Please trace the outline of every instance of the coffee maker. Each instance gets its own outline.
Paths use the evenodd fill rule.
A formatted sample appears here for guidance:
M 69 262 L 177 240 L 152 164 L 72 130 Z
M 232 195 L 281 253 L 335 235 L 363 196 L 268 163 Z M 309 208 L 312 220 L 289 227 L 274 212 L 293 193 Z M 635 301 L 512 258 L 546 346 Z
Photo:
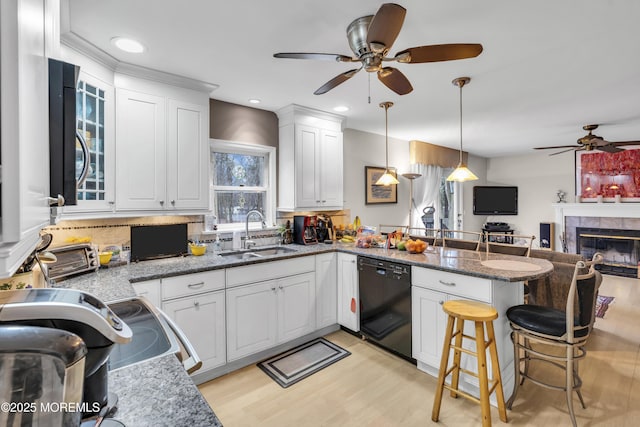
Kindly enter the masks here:
M 316 244 L 318 243 L 316 232 L 317 220 L 317 216 L 294 216 L 294 226 L 293 230 L 294 236 L 294 243 L 303 245 Z
M 115 411 L 117 397 L 108 391 L 108 373 L 107 360 L 114 343 L 125 344 L 132 340 L 132 331 L 105 303 L 90 294 L 75 290 L 43 288 L 0 292 L 0 326 L 33 326 L 69 332 L 78 336 L 85 343 L 87 352 L 84 365 L 84 381 L 82 389 L 82 414 L 83 426 L 86 421 L 94 420 L 98 422 Z

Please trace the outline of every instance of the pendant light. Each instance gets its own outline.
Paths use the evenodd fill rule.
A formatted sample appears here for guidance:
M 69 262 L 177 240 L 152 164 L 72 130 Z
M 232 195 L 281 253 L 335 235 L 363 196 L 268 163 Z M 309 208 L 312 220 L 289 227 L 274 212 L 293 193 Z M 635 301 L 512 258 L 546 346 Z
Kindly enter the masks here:
M 447 181 L 456 181 L 460 182 L 476 180 L 479 178 L 469 170 L 467 166 L 463 161 L 462 129 L 462 87 L 470 82 L 470 77 L 458 77 L 451 82 L 460 88 L 460 138 L 459 163 L 455 170 L 447 177 Z
M 386 149 L 385 164 L 385 171 L 383 175 L 376 181 L 375 185 L 390 186 L 388 185 L 397 184 L 400 182 L 390 172 L 388 164 L 388 109 L 394 105 L 393 102 L 384 102 L 379 104 L 380 107 L 385 109 L 385 145 Z

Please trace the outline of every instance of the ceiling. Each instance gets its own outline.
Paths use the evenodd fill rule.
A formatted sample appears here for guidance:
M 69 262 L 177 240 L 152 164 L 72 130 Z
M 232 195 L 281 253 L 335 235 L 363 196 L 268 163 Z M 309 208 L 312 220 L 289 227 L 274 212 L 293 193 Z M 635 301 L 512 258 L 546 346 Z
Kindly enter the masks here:
M 348 105 L 346 127 L 384 135 L 384 111 L 378 103 L 392 100 L 396 105 L 389 110 L 389 137 L 405 140 L 415 139 L 455 148 L 459 147 L 459 89 L 450 82 L 458 76 L 471 76 L 471 83 L 463 88 L 463 138 L 465 151 L 485 158 L 531 153 L 536 146 L 572 144 L 586 133 L 581 126 L 592 123 L 602 124 L 595 133 L 610 141 L 640 139 L 640 24 L 640 3 L 636 0 L 565 0 L 558 2 L 491 0 L 425 0 L 399 3 L 408 10 L 403 27 L 389 55 L 411 46 L 451 43 L 481 43 L 485 51 L 476 58 L 448 62 L 393 65 L 408 77 L 415 90 L 401 97 L 388 89 L 375 76 L 363 71 L 325 95 L 312 95 L 315 90 L 335 76 L 355 67 L 350 63 L 272 58 L 276 52 L 318 52 L 351 55 L 345 32 L 351 20 L 375 13 L 382 3 L 369 0 L 232 0 L 191 0 L 184 2 L 169 0 L 68 0 L 68 30 L 121 61 L 220 85 L 210 96 L 219 100 L 250 106 L 249 98 L 260 98 L 259 108 L 274 111 L 293 103 L 330 112 L 336 105 Z M 147 52 L 136 55 L 118 51 L 109 41 L 116 36 L 130 36 L 144 43 Z

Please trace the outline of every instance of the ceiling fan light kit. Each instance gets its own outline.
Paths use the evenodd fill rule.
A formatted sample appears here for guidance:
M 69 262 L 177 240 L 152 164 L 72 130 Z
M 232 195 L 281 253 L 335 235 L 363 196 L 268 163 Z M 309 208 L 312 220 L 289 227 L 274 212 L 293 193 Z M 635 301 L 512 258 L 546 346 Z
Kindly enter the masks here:
M 476 57 L 483 51 L 482 44 L 448 44 L 421 46 L 402 50 L 393 57 L 387 57 L 388 52 L 395 41 L 402 27 L 406 13 L 406 9 L 398 4 L 390 3 L 384 3 L 374 15 L 363 16 L 352 21 L 347 28 L 347 38 L 350 47 L 355 56 L 348 56 L 340 54 L 312 53 L 275 53 L 274 58 L 333 60 L 339 62 L 361 62 L 360 67 L 338 75 L 326 83 L 313 93 L 317 95 L 323 94 L 348 80 L 362 69 L 370 73 L 375 72 L 382 83 L 397 94 L 402 95 L 410 93 L 413 89 L 410 82 L 401 71 L 393 67 L 382 67 L 384 62 L 396 62 L 406 64 L 447 61 Z
M 400 182 L 390 172 L 388 162 L 388 109 L 394 105 L 393 102 L 388 101 L 379 104 L 380 107 L 385 109 L 385 170 L 382 176 L 376 181 L 375 185 L 386 186 L 394 184 L 398 184 Z
M 460 100 L 459 104 L 460 110 L 460 136 L 459 163 L 452 173 L 447 177 L 447 181 L 465 182 L 466 181 L 478 180 L 478 177 L 474 173 L 469 170 L 467 166 L 463 161 L 462 125 L 462 87 L 470 82 L 470 77 L 459 77 L 452 81 L 453 84 L 459 87 L 460 93 Z

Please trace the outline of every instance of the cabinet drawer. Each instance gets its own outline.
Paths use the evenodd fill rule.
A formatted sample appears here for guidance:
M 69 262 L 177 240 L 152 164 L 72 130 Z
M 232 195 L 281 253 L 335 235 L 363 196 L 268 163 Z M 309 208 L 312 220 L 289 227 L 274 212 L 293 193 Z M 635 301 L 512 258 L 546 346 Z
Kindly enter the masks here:
M 193 295 L 225 288 L 225 275 L 224 270 L 217 270 L 172 277 L 162 279 L 162 301 L 183 296 Z
M 315 271 L 315 256 L 305 256 L 278 261 L 268 262 L 231 268 L 226 270 L 227 287 L 231 287 L 254 282 L 263 281 L 309 272 Z
M 412 285 L 424 288 L 429 289 L 480 301 L 491 302 L 491 280 L 470 276 L 448 272 L 417 267 L 412 267 Z

